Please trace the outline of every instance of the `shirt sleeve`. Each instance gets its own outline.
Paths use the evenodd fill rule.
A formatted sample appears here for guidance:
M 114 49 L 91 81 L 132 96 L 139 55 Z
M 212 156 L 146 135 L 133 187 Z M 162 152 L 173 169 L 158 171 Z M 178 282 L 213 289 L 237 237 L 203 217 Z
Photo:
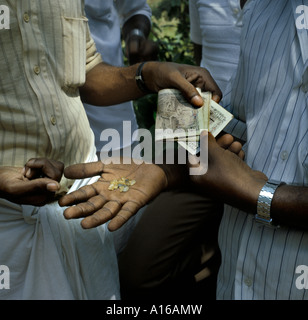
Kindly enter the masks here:
M 189 0 L 189 5 L 190 25 L 190 35 L 191 41 L 197 44 L 202 45 L 202 36 L 200 28 L 200 21 L 198 9 L 197 5 L 195 0 Z
M 103 60 L 101 55 L 97 50 L 96 45 L 90 33 L 89 26 L 87 26 L 87 34 L 86 53 L 86 73 L 87 73 L 91 70 L 97 65 L 101 63 Z

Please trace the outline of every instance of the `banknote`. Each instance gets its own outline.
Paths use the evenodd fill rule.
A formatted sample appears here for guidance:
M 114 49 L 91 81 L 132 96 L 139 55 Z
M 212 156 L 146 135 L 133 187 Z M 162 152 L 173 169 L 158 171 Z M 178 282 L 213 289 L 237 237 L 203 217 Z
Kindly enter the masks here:
M 211 96 L 211 92 L 203 92 L 199 91 L 203 97 L 204 103 L 203 107 L 199 108 L 196 108 L 189 103 L 183 96 L 179 90 L 173 89 L 164 89 L 158 92 L 158 101 L 155 129 L 155 140 L 167 140 L 174 139 L 172 140 L 184 139 L 200 135 L 200 132 L 209 128 L 210 114 L 209 115 Z
M 187 101 L 177 89 L 165 89 L 158 92 L 158 103 L 155 130 L 155 141 L 163 140 L 168 141 L 172 140 L 177 142 L 192 154 L 197 154 L 200 150 L 200 133 L 204 130 L 210 131 L 215 138 L 219 134 L 232 119 L 234 116 L 221 106 L 211 99 L 211 92 L 202 92 L 198 89 L 204 101 L 204 105 L 200 108 L 196 108 L 188 103 Z

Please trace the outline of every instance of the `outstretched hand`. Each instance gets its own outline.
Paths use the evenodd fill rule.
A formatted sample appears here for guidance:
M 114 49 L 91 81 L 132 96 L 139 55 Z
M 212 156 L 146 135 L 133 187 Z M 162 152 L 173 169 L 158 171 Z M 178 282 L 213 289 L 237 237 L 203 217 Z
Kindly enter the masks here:
M 108 228 L 111 232 L 118 229 L 152 199 L 160 193 L 163 189 L 167 187 L 167 180 L 164 171 L 154 164 L 147 164 L 143 162 L 136 163 L 131 160 L 131 164 L 105 164 L 101 161 L 89 163 L 72 165 L 64 170 L 65 176 L 70 179 L 81 179 L 100 175 L 100 177 L 95 183 L 83 187 L 78 190 L 63 196 L 59 201 L 60 206 L 70 206 L 63 212 L 66 219 L 84 218 L 81 222 L 82 227 L 86 229 L 96 227 L 109 221 Z M 122 178 L 130 179 L 136 181 L 135 185 L 130 186 L 128 192 L 122 192 L 118 189 L 112 191 L 108 189 L 111 182 Z

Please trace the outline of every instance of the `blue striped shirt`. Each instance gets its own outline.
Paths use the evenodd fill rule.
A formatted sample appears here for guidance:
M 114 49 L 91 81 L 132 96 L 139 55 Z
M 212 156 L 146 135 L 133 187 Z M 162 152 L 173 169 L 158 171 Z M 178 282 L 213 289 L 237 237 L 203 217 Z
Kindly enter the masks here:
M 296 8 L 302 5 L 308 5 L 308 0 L 249 0 L 244 7 L 239 67 L 230 84 L 224 100 L 227 108 L 231 110 L 237 120 L 232 122 L 228 128 L 231 133 L 247 141 L 245 145 L 246 161 L 252 168 L 264 172 L 268 178 L 308 187 L 308 29 L 296 29 L 296 21 L 298 14 Z M 223 258 L 219 274 L 217 294 L 219 299 L 303 299 L 308 298 L 307 290 L 297 288 L 296 279 L 300 276 L 295 272 L 298 265 L 308 265 L 308 233 L 286 227 L 275 230 L 257 225 L 252 216 L 231 207 L 226 206 L 219 233 L 219 240 Z

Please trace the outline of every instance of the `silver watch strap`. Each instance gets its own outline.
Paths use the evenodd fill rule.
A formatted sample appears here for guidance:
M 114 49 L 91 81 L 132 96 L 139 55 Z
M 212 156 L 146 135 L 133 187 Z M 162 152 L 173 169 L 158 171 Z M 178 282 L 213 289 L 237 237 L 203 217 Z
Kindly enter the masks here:
M 263 225 L 267 226 L 276 227 L 276 228 L 280 226 L 278 226 L 274 224 L 270 214 L 272 201 L 274 194 L 276 190 L 280 185 L 284 184 L 284 182 L 268 181 L 267 182 L 263 187 L 260 192 L 257 203 L 257 212 L 255 216 L 256 223 L 257 222 L 264 224 Z

